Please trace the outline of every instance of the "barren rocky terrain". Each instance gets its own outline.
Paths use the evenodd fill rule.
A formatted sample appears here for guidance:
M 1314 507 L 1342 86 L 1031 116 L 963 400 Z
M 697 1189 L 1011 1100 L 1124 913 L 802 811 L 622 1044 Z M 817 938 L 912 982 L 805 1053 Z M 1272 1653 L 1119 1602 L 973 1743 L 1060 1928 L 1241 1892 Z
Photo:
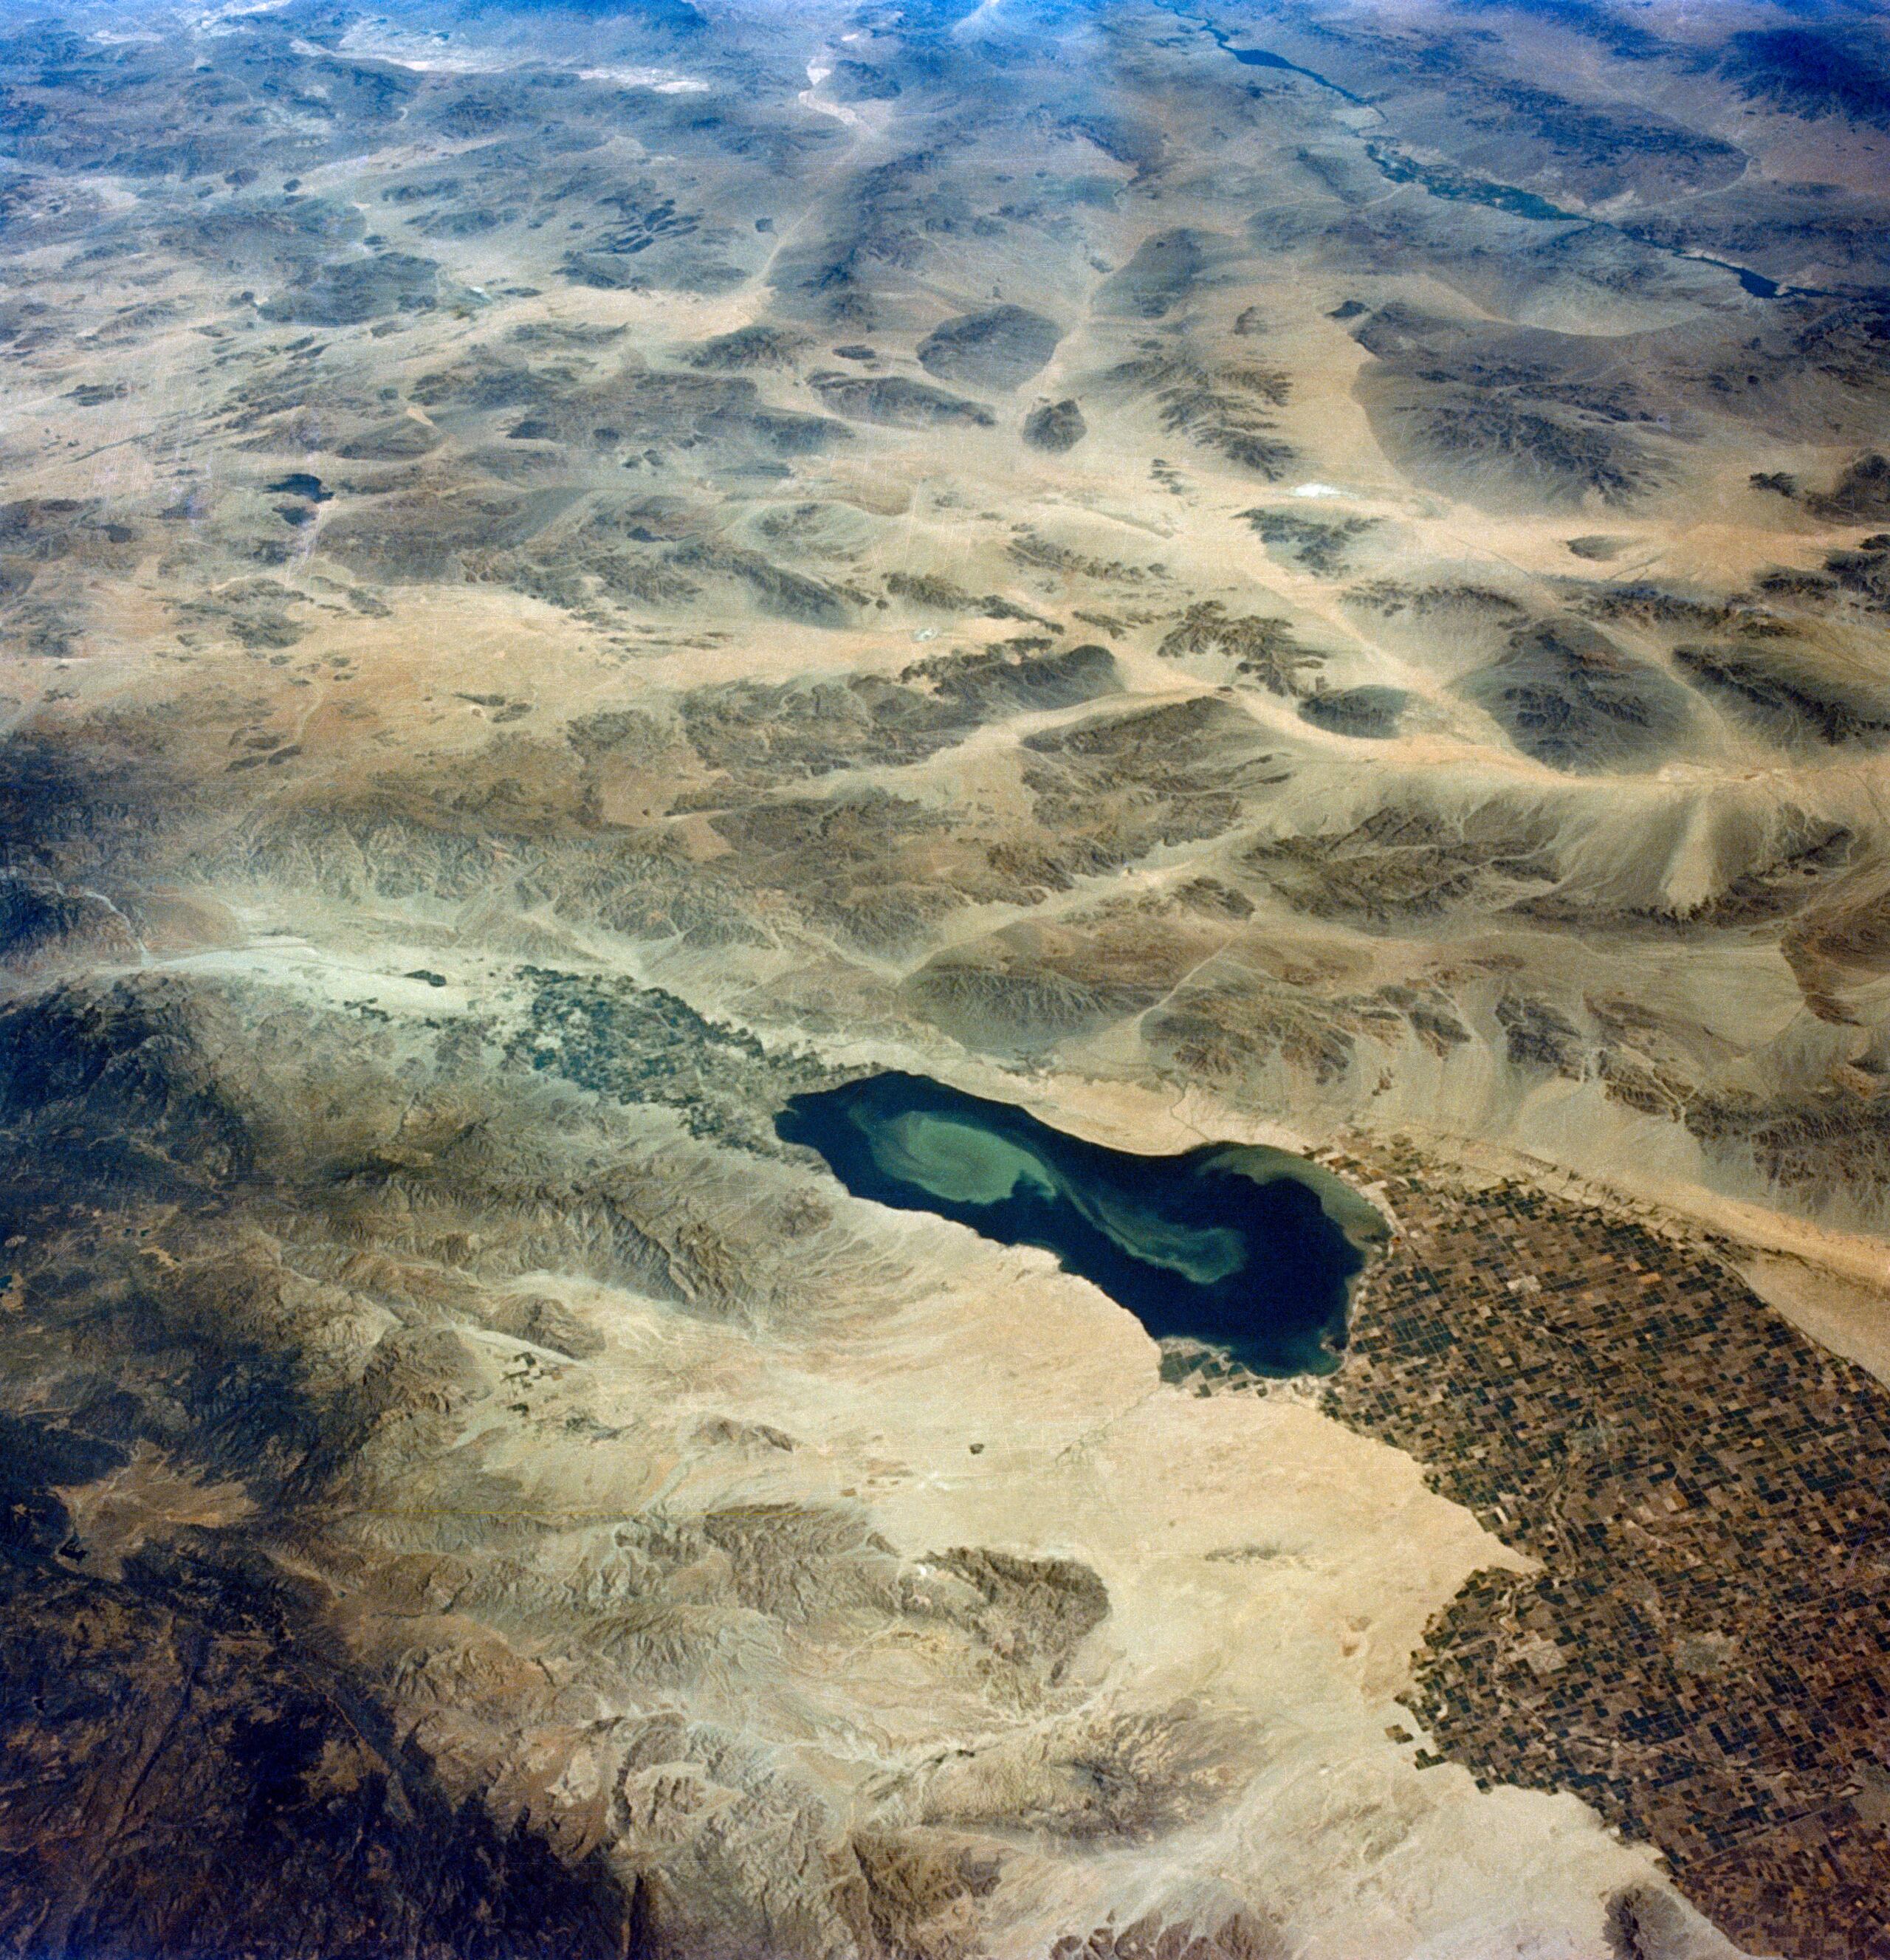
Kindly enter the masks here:
M 175 10 L 158 0 L 0 1 L 0 1949 L 27 1960 L 1859 1960 L 1890 1950 L 1890 33 L 1873 8 L 1538 0 L 301 0 Z M 1120 1150 L 1262 1143 L 1318 1154 L 1390 1222 L 1332 1374 L 1271 1379 L 1143 1326 L 1048 1254 L 855 1198 L 774 1126 L 787 1099 L 892 1069 L 929 1077 Z

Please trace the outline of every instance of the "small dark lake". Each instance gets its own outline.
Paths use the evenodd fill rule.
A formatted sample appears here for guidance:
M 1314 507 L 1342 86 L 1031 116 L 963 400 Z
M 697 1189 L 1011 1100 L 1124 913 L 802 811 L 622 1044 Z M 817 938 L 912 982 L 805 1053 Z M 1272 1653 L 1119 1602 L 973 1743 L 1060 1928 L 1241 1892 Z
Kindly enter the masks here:
M 1240 64 L 1299 75 L 1315 81 L 1354 105 L 1367 106 L 1363 99 L 1317 72 L 1305 67 L 1265 49 L 1235 47 L 1229 34 L 1204 22 L 1208 33 L 1221 49 Z
M 1841 297 L 1818 288 L 1783 285 L 1746 266 L 1641 236 L 1639 231 L 1561 208 L 1547 199 L 1518 187 L 1468 177 L 1449 170 L 1426 167 L 1382 145 L 1367 144 L 1368 152 L 1378 167 L 1395 183 L 1416 182 L 1438 197 L 1473 202 L 1534 221 L 1586 224 L 1619 232 L 1656 252 L 1731 273 L 1747 294 L 1768 299 L 1780 297 Z M 1229 33 L 1204 21 L 1200 23 L 1217 46 L 1242 65 L 1293 74 L 1312 81 L 1356 107 L 1371 107 L 1368 101 L 1325 75 L 1265 49 L 1236 46 Z
M 924 1077 L 886 1072 L 834 1089 L 794 1096 L 775 1119 L 781 1140 L 814 1149 L 851 1194 L 896 1208 L 935 1213 L 1004 1244 L 1041 1247 L 1134 1313 L 1154 1338 L 1188 1338 L 1221 1348 L 1249 1369 L 1273 1376 L 1329 1373 L 1344 1344 L 1352 1282 L 1389 1235 L 1385 1220 L 1370 1204 L 1324 1167 L 1285 1151 L 1231 1144 L 1207 1144 L 1176 1155 L 1150 1156 L 1116 1150 L 1052 1128 L 1013 1106 L 975 1097 Z

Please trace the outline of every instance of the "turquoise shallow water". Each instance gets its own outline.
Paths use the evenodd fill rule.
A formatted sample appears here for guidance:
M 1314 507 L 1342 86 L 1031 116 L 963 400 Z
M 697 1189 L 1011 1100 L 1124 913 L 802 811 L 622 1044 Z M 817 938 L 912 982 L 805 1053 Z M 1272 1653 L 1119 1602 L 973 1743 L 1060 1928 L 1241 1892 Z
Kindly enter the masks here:
M 924 1077 L 890 1072 L 791 1099 L 775 1123 L 782 1140 L 815 1149 L 851 1193 L 897 1208 L 934 1212 L 1003 1243 L 1040 1246 L 1134 1312 L 1153 1337 L 1190 1338 L 1217 1346 L 1255 1371 L 1280 1376 L 1329 1372 L 1344 1346 L 1351 1284 L 1388 1230 L 1380 1214 L 1331 1172 L 1290 1153 L 1230 1144 L 1209 1144 L 1174 1156 L 1149 1156 L 1117 1150 L 1059 1131 L 1014 1106 L 970 1096 Z

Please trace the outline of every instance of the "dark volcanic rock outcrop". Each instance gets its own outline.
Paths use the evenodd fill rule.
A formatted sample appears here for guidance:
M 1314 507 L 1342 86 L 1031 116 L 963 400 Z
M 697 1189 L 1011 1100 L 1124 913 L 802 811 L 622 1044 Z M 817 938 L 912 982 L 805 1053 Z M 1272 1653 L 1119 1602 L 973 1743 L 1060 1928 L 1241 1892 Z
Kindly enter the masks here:
M 1065 452 L 1082 441 L 1087 432 L 1087 424 L 1077 401 L 1071 397 L 1034 408 L 1025 418 L 1022 429 L 1025 441 L 1034 447 L 1053 453 Z
M 1041 371 L 1053 355 L 1061 335 L 1056 324 L 1040 314 L 1017 306 L 1001 306 L 944 320 L 920 342 L 916 352 L 921 365 L 940 380 L 996 391 L 1013 390 Z

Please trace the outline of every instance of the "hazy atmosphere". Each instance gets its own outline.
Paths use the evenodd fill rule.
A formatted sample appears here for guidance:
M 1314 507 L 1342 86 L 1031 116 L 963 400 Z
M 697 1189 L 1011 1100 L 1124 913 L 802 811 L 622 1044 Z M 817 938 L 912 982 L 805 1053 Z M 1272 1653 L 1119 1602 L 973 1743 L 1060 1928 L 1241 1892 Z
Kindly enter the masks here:
M 1890 14 L 1815 0 L 574 0 L 0 5 L 0 1955 L 72 1960 L 1890 1960 Z

